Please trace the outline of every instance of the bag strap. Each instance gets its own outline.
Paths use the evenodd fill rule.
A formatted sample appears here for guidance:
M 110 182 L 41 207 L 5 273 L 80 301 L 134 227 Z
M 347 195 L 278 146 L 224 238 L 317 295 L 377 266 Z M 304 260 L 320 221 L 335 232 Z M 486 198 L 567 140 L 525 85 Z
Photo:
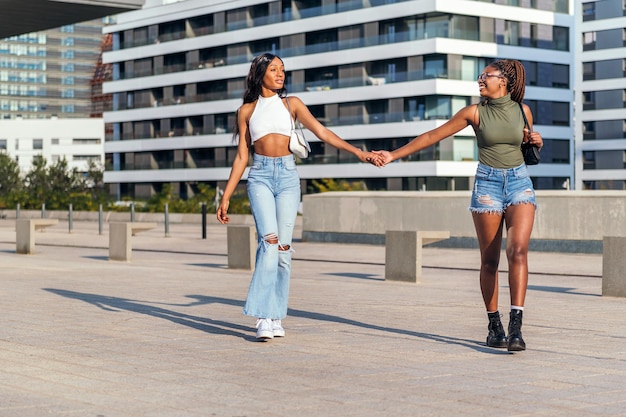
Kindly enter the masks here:
M 289 102 L 289 98 L 287 97 L 285 97 L 287 104 L 288 109 L 289 111 L 292 128 L 292 130 L 295 130 L 294 119 L 291 115 L 291 112 Z M 304 132 L 303 134 L 301 123 L 299 126 L 302 135 L 304 138 Z
M 518 103 L 523 117 L 524 123 L 524 127 L 528 127 L 529 133 L 529 134 L 532 133 L 532 129 L 530 126 L 526 116 L 521 102 Z
M 294 120 L 292 116 L 292 115 L 289 102 L 289 98 L 287 97 L 285 97 L 287 104 L 288 110 L 290 115 L 290 119 L 292 127 L 292 130 L 295 129 Z

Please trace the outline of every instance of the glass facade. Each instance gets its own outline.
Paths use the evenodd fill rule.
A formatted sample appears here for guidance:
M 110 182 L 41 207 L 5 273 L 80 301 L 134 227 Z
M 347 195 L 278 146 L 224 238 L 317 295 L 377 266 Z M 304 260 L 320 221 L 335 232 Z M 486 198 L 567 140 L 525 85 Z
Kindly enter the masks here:
M 626 42 L 626 26 L 619 17 L 626 15 L 626 3 L 622 0 L 601 0 L 599 1 L 585 1 L 580 5 L 582 21 L 577 36 L 580 42 L 581 56 L 579 67 L 582 81 L 578 95 L 581 106 L 577 106 L 577 118 L 580 122 L 581 137 L 577 139 L 577 145 L 583 158 L 577 172 L 580 183 L 578 188 L 589 189 L 626 190 L 626 147 L 623 143 L 626 138 L 626 89 L 623 82 L 626 71 L 626 60 L 623 53 Z
M 99 56 L 102 39 L 102 29 L 105 24 L 103 20 L 95 20 L 66 26 L 56 29 L 33 33 L 29 33 L 0 40 L 0 119 L 26 118 L 49 118 L 53 116 L 61 118 L 72 118 L 89 117 L 91 108 L 90 96 L 91 92 L 90 82 Z
M 150 170 L 191 171 L 230 167 L 236 151 L 230 138 L 235 119 L 234 109 L 240 104 L 249 63 L 256 54 L 274 52 L 287 62 L 287 90 L 302 97 L 316 118 L 356 146 L 368 149 L 389 149 L 406 143 L 427 126 L 431 128 L 448 120 L 456 111 L 479 100 L 475 78 L 489 62 L 501 58 L 521 58 L 527 70 L 529 91 L 538 87 L 537 94 L 527 94 L 526 102 L 535 113 L 535 124 L 563 127 L 555 137 L 546 137 L 546 165 L 571 165 L 571 98 L 570 24 L 551 25 L 510 20 L 508 6 L 529 7 L 548 13 L 563 13 L 569 19 L 568 1 L 492 1 L 493 14 L 457 14 L 435 10 L 414 14 L 418 1 L 296 1 L 290 0 L 270 1 L 241 8 L 211 7 L 199 1 L 189 0 L 176 5 L 163 5 L 161 14 L 147 27 L 138 10 L 122 27 L 109 29 L 113 39 L 110 54 L 113 70 L 113 111 L 105 114 L 107 125 L 105 152 L 111 172 L 126 180 L 111 180 L 111 191 L 119 198 L 145 198 L 158 191 L 163 183 L 150 180 Z M 380 178 L 355 177 L 356 158 L 313 140 L 311 157 L 299 162 L 304 166 L 320 166 L 315 175 L 359 179 L 371 189 L 394 189 L 417 186 L 413 181 L 390 181 L 381 169 Z M 442 161 L 468 162 L 476 160 L 475 140 L 465 132 L 407 158 L 405 162 Z M 472 181 L 429 180 L 419 184 L 434 189 L 466 189 Z M 512 56 L 476 55 L 484 43 L 510 49 Z M 179 195 L 189 195 L 194 183 L 181 177 L 170 181 Z M 318 24 L 306 26 L 306 20 L 359 11 L 358 19 L 317 19 Z M 208 174 L 203 181 L 220 186 L 228 178 L 223 174 Z M 533 58 L 535 49 L 553 52 L 560 59 L 550 60 Z M 184 8 L 186 19 L 170 20 L 175 7 Z M 444 54 L 433 43 L 442 40 L 453 43 Z M 150 143 L 149 149 L 135 147 L 132 142 Z M 324 171 L 322 165 L 332 165 L 338 172 Z M 255 30 L 265 25 L 277 25 L 267 31 Z M 310 178 L 303 177 L 305 191 Z M 384 11 L 385 19 L 379 19 L 379 11 Z M 540 184 L 554 184 L 553 179 Z M 557 91 L 554 97 L 546 91 Z

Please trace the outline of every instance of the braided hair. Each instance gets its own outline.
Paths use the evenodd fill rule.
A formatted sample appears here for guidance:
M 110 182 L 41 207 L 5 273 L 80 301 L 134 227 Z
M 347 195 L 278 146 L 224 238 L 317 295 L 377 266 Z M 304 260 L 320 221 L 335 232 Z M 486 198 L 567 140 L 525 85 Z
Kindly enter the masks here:
M 525 68 L 519 60 L 507 59 L 503 59 L 494 62 L 488 65 L 498 69 L 507 80 L 507 89 L 511 95 L 511 99 L 519 103 L 523 101 L 525 93 L 526 77 Z

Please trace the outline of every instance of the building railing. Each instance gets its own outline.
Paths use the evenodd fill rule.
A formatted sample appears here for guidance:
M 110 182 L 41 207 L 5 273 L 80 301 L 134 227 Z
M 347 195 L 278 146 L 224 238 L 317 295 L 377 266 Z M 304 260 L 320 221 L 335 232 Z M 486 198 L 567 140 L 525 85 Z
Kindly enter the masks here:
M 339 51 L 374 46 L 393 44 L 440 37 L 455 39 L 479 41 L 479 34 L 477 30 L 461 30 L 457 28 L 451 29 L 447 21 L 436 22 L 425 31 L 403 31 L 367 37 L 348 39 L 350 40 L 322 42 L 301 46 L 279 49 L 275 53 L 283 58 L 320 53 Z M 120 71 L 117 79 L 129 79 L 182 71 L 200 70 L 219 66 L 249 63 L 256 54 L 250 50 L 248 53 L 169 65 L 165 67 L 147 69 L 129 72 Z M 560 49 L 554 46 L 555 50 Z
M 457 71 L 448 72 L 442 69 L 433 70 L 428 69 L 417 71 L 400 71 L 384 74 L 376 74 L 357 77 L 329 78 L 327 79 L 294 84 L 288 82 L 286 86 L 288 92 L 293 93 L 330 90 L 341 88 L 348 88 L 368 86 L 378 86 L 395 83 L 439 78 L 440 79 L 463 79 L 474 82 L 474 76 L 468 77 Z M 136 100 L 131 104 L 119 99 L 113 110 L 120 110 L 156 107 L 232 99 L 238 99 L 243 96 L 244 88 L 227 91 L 219 91 L 197 94 L 193 96 L 178 97 L 167 99 L 159 98 L 152 100 Z
M 264 26 L 277 23 L 310 18 L 373 7 L 405 2 L 411 0 L 370 0 L 366 2 L 362 0 L 352 0 L 335 4 L 296 9 L 288 8 L 279 14 L 259 16 L 247 16 L 243 19 L 226 22 L 226 32 Z M 180 30 L 161 33 L 156 37 L 141 36 L 141 38 L 119 43 L 119 49 L 125 49 L 144 46 L 151 44 L 177 40 L 216 33 L 214 23 L 210 22 L 205 26 L 195 23 L 189 31 Z M 568 0 L 555 0 L 551 2 L 543 2 L 531 1 L 531 8 L 559 13 L 568 13 Z M 518 0 L 474 0 L 483 2 L 494 3 L 510 6 L 521 7 Z

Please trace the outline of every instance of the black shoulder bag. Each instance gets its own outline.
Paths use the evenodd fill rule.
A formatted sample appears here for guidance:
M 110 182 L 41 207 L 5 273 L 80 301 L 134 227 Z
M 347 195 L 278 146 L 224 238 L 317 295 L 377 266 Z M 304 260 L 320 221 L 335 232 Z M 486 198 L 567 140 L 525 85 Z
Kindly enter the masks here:
M 522 141 L 521 145 L 521 149 L 526 166 L 527 165 L 535 165 L 539 164 L 540 160 L 540 152 L 538 147 L 527 142 Z M 518 103 L 523 116 L 524 122 L 524 126 L 528 127 L 529 135 L 532 131 L 525 114 L 521 103 Z

